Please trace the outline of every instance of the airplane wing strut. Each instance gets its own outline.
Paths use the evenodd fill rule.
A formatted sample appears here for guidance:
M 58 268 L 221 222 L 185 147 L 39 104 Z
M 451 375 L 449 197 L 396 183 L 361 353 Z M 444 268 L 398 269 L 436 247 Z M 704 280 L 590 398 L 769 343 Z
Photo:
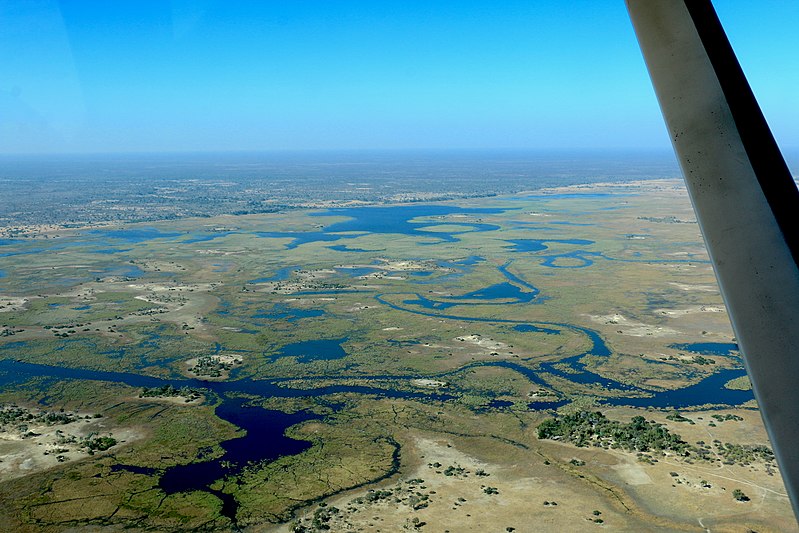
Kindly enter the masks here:
M 799 520 L 799 192 L 744 75 L 710 0 L 625 0 L 685 181 L 747 369 L 795 514 Z

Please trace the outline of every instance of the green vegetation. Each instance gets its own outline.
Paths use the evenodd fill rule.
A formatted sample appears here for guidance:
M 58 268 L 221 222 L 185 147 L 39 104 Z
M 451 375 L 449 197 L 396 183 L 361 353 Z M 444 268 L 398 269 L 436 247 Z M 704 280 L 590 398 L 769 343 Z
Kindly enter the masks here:
M 685 422 L 694 425 L 695 423 L 693 420 L 682 415 L 676 410 L 671 414 L 666 416 L 666 419 L 678 422 Z
M 733 414 L 727 414 L 723 415 L 719 414 L 712 414 L 710 417 L 720 422 L 727 421 L 742 421 L 743 417 Z
M 725 384 L 725 388 L 736 390 L 752 390 L 752 386 L 748 376 L 743 376 L 731 380 Z
M 716 451 L 723 459 L 724 464 L 740 464 L 747 465 L 757 461 L 773 462 L 775 459 L 773 452 L 768 446 L 762 445 L 744 445 L 729 443 L 724 443 L 718 440 L 714 440 L 713 443 Z
M 98 436 L 100 437 L 89 436 L 79 443 L 79 446 L 86 449 L 90 455 L 97 451 L 104 451 L 116 445 L 117 444 L 117 440 L 109 436 Z
M 42 427 L 62 426 L 78 422 L 101 418 L 101 414 L 85 415 L 80 415 L 74 412 L 67 412 L 62 409 L 58 411 L 25 408 L 15 405 L 0 405 L 0 433 L 15 433 L 22 439 L 30 439 L 43 435 L 33 430 L 41 431 Z M 54 434 L 55 440 L 49 441 L 58 445 L 72 444 L 77 443 L 79 448 L 83 448 L 91 454 L 96 450 L 103 451 L 114 445 L 116 441 L 112 443 L 106 438 L 95 439 L 85 438 L 78 442 L 78 438 L 74 435 L 65 433 L 62 429 L 57 429 Z M 44 455 L 55 455 L 68 452 L 67 448 L 44 449 Z M 64 460 L 63 456 L 59 456 L 59 462 Z
M 663 452 L 705 462 L 774 463 L 767 447 L 718 443 L 692 447 L 664 426 L 639 416 L 620 423 L 596 412 L 602 400 L 621 394 L 618 389 L 572 379 L 580 372 L 566 359 L 590 352 L 593 343 L 581 328 L 594 329 L 607 343 L 612 355 L 585 355 L 578 361 L 593 373 L 651 391 L 681 388 L 713 370 L 732 368 L 734 361 L 696 357 L 653 362 L 659 355 L 673 343 L 729 338 L 729 325 L 723 313 L 684 315 L 663 313 L 722 303 L 717 293 L 691 289 L 714 284 L 695 224 L 661 224 L 673 212 L 688 219 L 691 206 L 634 188 L 626 188 L 625 210 L 607 211 L 619 199 L 506 199 L 469 205 L 500 209 L 475 215 L 416 217 L 411 224 L 434 229 L 429 235 L 346 232 L 340 241 L 305 242 L 287 248 L 293 237 L 265 237 L 262 232 L 318 232 L 344 216 L 294 209 L 277 214 L 177 220 L 149 225 L 178 236 L 113 245 L 114 253 L 96 253 L 97 236 L 73 231 L 60 237 L 4 244 L 0 339 L 0 359 L 75 369 L 118 372 L 161 378 L 171 383 L 144 389 L 107 381 L 38 377 L 3 388 L 0 402 L 42 406 L 41 411 L 11 407 L 0 409 L 0 424 L 25 436 L 42 426 L 80 422 L 84 432 L 54 437 L 49 470 L 0 482 L 0 502 L 15 529 L 67 529 L 95 525 L 114 529 L 133 523 L 145 530 L 231 530 L 219 497 L 204 490 L 168 495 L 158 489 L 158 474 L 114 468 L 118 466 L 164 469 L 219 458 L 226 452 L 219 444 L 243 433 L 216 415 L 215 408 L 225 396 L 185 385 L 188 376 L 244 379 L 292 389 L 369 386 L 375 393 L 349 392 L 292 397 L 245 395 L 251 405 L 295 413 L 306 410 L 324 417 L 288 428 L 285 435 L 312 445 L 301 453 L 238 466 L 232 461 L 212 489 L 234 497 L 240 528 L 287 521 L 316 501 L 399 474 L 414 460 L 415 438 L 444 438 L 474 446 L 503 468 L 512 461 L 493 449 L 517 450 L 516 459 L 548 470 L 593 478 L 598 463 L 576 458 L 537 455 L 545 446 L 534 438 L 558 438 L 574 445 L 629 450 L 643 463 L 655 463 Z M 503 470 L 466 469 L 453 458 L 438 458 L 429 471 L 449 483 L 476 483 L 482 500 L 505 502 Z M 395 504 L 410 513 L 433 507 L 431 492 L 416 482 L 400 489 L 381 484 L 352 505 Z M 507 283 L 526 293 L 525 281 L 541 291 L 534 305 L 467 299 L 458 296 Z M 343 357 L 276 357 L 287 343 L 343 338 Z M 319 505 L 297 531 L 335 530 L 341 513 Z M 508 241 L 547 238 L 541 252 L 513 252 Z M 65 448 L 85 450 L 81 461 L 54 462 Z M 612 262 L 590 254 L 591 266 L 571 255 L 582 250 L 624 260 Z M 84 426 L 86 413 L 103 413 L 105 428 Z M 560 405 L 558 417 L 546 421 L 542 399 Z M 639 326 L 606 323 L 604 317 L 617 312 Z M 451 306 L 438 308 L 407 303 L 422 296 Z M 457 230 L 456 241 L 436 243 L 444 230 Z M 694 421 L 676 411 L 665 418 L 690 425 Z M 497 226 L 493 232 L 469 231 L 471 223 Z M 544 257 L 563 255 L 554 265 L 580 267 L 551 269 Z M 447 394 L 448 400 L 415 398 L 413 394 Z M 697 263 L 667 262 L 688 253 Z M 241 207 L 252 211 L 277 209 L 271 204 Z M 632 232 L 652 237 L 633 241 L 622 236 Z M 557 502 L 546 501 L 547 512 L 558 513 Z M 546 362 L 565 374 L 542 372 Z M 425 525 L 422 519 L 406 524 L 417 531 Z M 40 252 L 52 244 L 59 246 L 59 253 Z M 410 397 L 382 397 L 380 390 Z M 568 244 L 571 238 L 594 244 Z M 143 228 L 121 225 L 122 232 Z M 541 332 L 531 325 L 549 323 Z
M 225 360 L 218 356 L 214 355 L 202 355 L 197 358 L 196 364 L 190 368 L 190 371 L 197 376 L 217 378 L 221 377 L 231 370 L 236 364 L 240 364 L 240 359 Z
M 0 430 L 6 430 L 6 426 L 12 425 L 16 425 L 43 424 L 49 426 L 67 424 L 73 422 L 79 418 L 77 414 L 73 413 L 60 412 L 37 410 L 31 410 L 14 405 L 0 405 Z M 91 418 L 91 415 L 85 415 L 86 418 Z
M 170 384 L 168 384 L 163 386 L 150 388 L 145 387 L 139 395 L 139 398 L 170 398 L 177 397 L 184 398 L 187 403 L 203 397 L 200 390 L 186 386 L 177 388 Z
M 716 361 L 712 359 L 707 358 L 700 355 L 694 355 L 691 359 L 687 359 L 669 355 L 671 356 L 666 357 L 662 357 L 661 360 L 668 361 L 674 361 L 683 363 L 688 364 L 695 364 L 700 366 L 711 365 L 715 365 Z
M 629 424 L 608 419 L 600 412 L 581 411 L 577 413 L 556 418 L 547 419 L 538 426 L 538 439 L 562 439 L 572 443 L 579 447 L 594 446 L 606 448 L 619 448 L 630 451 L 669 451 L 686 457 L 691 451 L 691 446 L 678 435 L 670 433 L 662 424 L 647 420 L 641 416 L 633 417 Z
M 696 446 L 689 445 L 680 435 L 672 433 L 662 424 L 652 421 L 647 421 L 643 416 L 634 416 L 629 423 L 607 419 L 601 412 L 580 411 L 557 418 L 545 419 L 538 427 L 538 439 L 564 440 L 580 447 L 590 446 L 631 451 L 635 451 L 639 462 L 653 464 L 658 461 L 651 454 L 669 452 L 689 460 L 701 460 L 711 462 L 721 462 L 728 465 L 738 464 L 746 466 L 756 462 L 763 462 L 769 472 L 775 459 L 771 449 L 764 445 L 744 445 L 713 440 L 713 446 L 699 440 Z M 741 418 L 736 415 L 712 415 L 723 420 L 735 420 Z M 673 413 L 665 418 L 679 422 L 683 421 L 678 413 Z M 582 466 L 584 462 L 573 458 L 570 463 L 575 466 Z M 677 477 L 677 472 L 670 472 L 671 477 Z
M 750 499 L 742 490 L 738 489 L 734 489 L 732 493 L 733 498 L 736 500 L 740 502 L 745 502 L 750 501 Z

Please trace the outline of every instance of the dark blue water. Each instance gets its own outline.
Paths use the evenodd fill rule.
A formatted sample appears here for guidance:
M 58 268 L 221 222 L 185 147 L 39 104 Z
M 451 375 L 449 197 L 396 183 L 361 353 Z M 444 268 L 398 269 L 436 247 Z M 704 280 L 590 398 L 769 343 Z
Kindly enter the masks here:
M 351 248 L 344 245 L 332 245 L 326 247 L 334 251 L 345 252 L 370 253 L 373 253 L 382 251 L 384 250 L 373 250 L 358 248 Z
M 297 357 L 297 362 L 304 363 L 308 363 L 313 361 L 342 359 L 348 355 L 341 345 L 349 339 L 346 337 L 338 339 L 326 339 L 305 341 L 284 345 L 279 352 L 268 357 L 268 360 L 273 361 L 285 357 Z
M 4 359 L 0 364 L 0 386 L 22 382 L 37 376 L 52 379 L 86 379 L 124 383 L 136 387 L 157 387 L 170 383 L 177 387 L 184 386 L 209 389 L 223 398 L 216 415 L 246 430 L 246 435 L 223 443 L 224 455 L 212 461 L 170 468 L 164 472 L 160 484 L 167 493 L 191 490 L 205 490 L 216 494 L 223 502 L 223 513 L 234 520 L 237 504 L 232 497 L 209 489 L 209 485 L 227 475 L 238 473 L 247 462 L 270 461 L 282 455 L 298 453 L 310 446 L 307 442 L 293 440 L 284 436 L 285 430 L 292 425 L 317 416 L 302 412 L 291 415 L 258 407 L 246 407 L 245 400 L 228 396 L 237 393 L 251 394 L 263 397 L 280 397 L 321 396 L 345 392 L 392 397 L 425 399 L 439 401 L 450 399 L 448 395 L 419 393 L 379 389 L 370 387 L 330 385 L 311 389 L 291 389 L 277 385 L 278 380 L 257 380 L 245 379 L 229 382 L 205 382 L 198 380 L 166 380 L 127 373 L 105 372 L 28 364 Z M 639 392 L 645 392 L 587 371 L 579 359 L 586 355 L 608 356 L 611 352 L 598 332 L 574 325 L 542 322 L 534 324 L 510 320 L 462 317 L 417 311 L 390 304 L 377 295 L 377 300 L 396 309 L 417 314 L 461 320 L 512 324 L 515 331 L 557 334 L 562 328 L 582 333 L 591 341 L 591 347 L 583 354 L 560 361 L 575 372 L 564 372 L 552 367 L 553 363 L 545 363 L 535 370 L 507 361 L 481 363 L 513 369 L 539 385 L 548 386 L 541 375 L 552 374 L 578 383 L 593 384 Z M 745 375 L 743 369 L 724 369 L 691 386 L 676 390 L 655 392 L 646 397 L 607 399 L 606 404 L 664 408 L 682 408 L 707 404 L 739 405 L 753 399 L 752 391 L 739 391 L 723 388 L 729 380 Z M 345 338 L 286 345 L 276 357 L 294 356 L 303 362 L 344 357 L 347 353 L 340 347 Z M 709 350 L 730 354 L 736 347 L 730 343 L 695 343 L 676 346 L 680 349 Z M 565 404 L 567 400 L 530 402 L 527 407 L 540 410 L 553 409 Z M 491 405 L 496 408 L 508 408 L 512 402 L 496 400 Z M 24 347 L 24 343 L 9 343 L 2 348 L 11 350 Z M 485 293 L 495 297 L 495 290 Z M 395 341 L 399 343 L 411 343 L 416 341 Z
M 553 268 L 585 268 L 594 264 L 594 259 L 599 258 L 614 261 L 640 263 L 708 263 L 709 261 L 701 259 L 641 259 L 617 258 L 609 257 L 600 252 L 590 251 L 580 249 L 561 253 L 537 256 L 540 260 L 542 266 Z M 512 239 L 504 241 L 512 245 L 507 247 L 514 252 L 535 253 L 549 249 L 548 243 L 554 243 L 587 246 L 595 243 L 594 241 L 582 239 Z M 571 224 L 567 222 L 552 222 L 563 224 Z
M 461 260 L 447 261 L 438 261 L 437 266 L 444 268 L 455 270 L 455 272 L 452 272 L 439 276 L 431 280 L 419 281 L 417 282 L 423 284 L 436 283 L 440 283 L 460 278 L 474 270 L 474 266 L 486 260 L 482 257 L 478 256 L 470 256 Z
M 325 232 L 312 240 L 338 240 L 320 238 L 328 233 L 357 232 L 364 234 L 398 234 L 429 238 L 434 238 L 439 242 L 456 242 L 459 234 L 477 231 L 494 231 L 499 229 L 498 225 L 452 220 L 413 221 L 417 218 L 426 218 L 456 214 L 474 215 L 503 213 L 506 209 L 486 208 L 472 208 L 442 205 L 409 205 L 370 207 L 336 208 L 312 214 L 312 216 L 337 216 L 348 217 L 349 220 L 333 223 L 325 228 Z M 427 226 L 436 226 L 436 231 L 424 231 Z M 443 226 L 453 226 L 452 231 L 441 231 Z M 470 228 L 464 231 L 463 226 Z M 302 242 L 313 242 L 306 239 Z M 345 236 L 334 236 L 340 238 Z
M 167 380 L 134 374 L 67 368 L 27 363 L 6 359 L 0 361 L 0 387 L 22 383 L 32 378 L 42 377 L 52 381 L 75 380 L 105 381 L 126 384 L 133 387 L 159 387 L 169 384 L 177 388 L 185 386 L 204 389 L 220 396 L 221 402 L 216 409 L 216 415 L 246 431 L 245 435 L 221 443 L 224 454 L 213 460 L 168 468 L 163 472 L 158 485 L 167 493 L 198 490 L 211 492 L 223 502 L 222 513 L 234 522 L 238 505 L 232 496 L 208 488 L 216 481 L 230 475 L 236 475 L 249 463 L 271 461 L 283 455 L 296 454 L 310 447 L 310 443 L 289 438 L 284 435 L 287 428 L 301 422 L 322 417 L 303 411 L 291 414 L 249 406 L 246 399 L 231 396 L 231 394 L 250 394 L 262 397 L 316 397 L 347 392 L 396 398 L 444 401 L 452 399 L 450 395 L 388 390 L 359 386 L 327 386 L 310 389 L 292 389 L 276 385 L 280 380 L 273 381 L 248 379 L 226 382 L 205 382 L 195 379 Z M 156 473 L 133 466 L 132 471 L 139 470 L 146 474 Z
M 131 250 L 130 248 L 103 248 L 101 249 L 96 249 L 88 250 L 89 254 L 90 253 L 105 255 L 111 255 L 119 253 L 127 252 Z
M 463 294 L 459 296 L 453 296 L 448 298 L 455 300 L 481 300 L 485 301 L 501 299 L 505 299 L 516 300 L 511 303 L 525 303 L 531 301 L 537 293 L 537 288 L 535 291 L 527 292 L 523 291 L 517 286 L 508 282 L 502 282 L 487 287 Z
M 104 255 L 109 255 L 126 252 L 131 250 L 131 248 L 124 248 L 113 246 L 109 246 L 109 242 L 101 240 L 100 241 L 86 240 L 79 238 L 66 238 L 50 241 L 36 241 L 40 244 L 44 244 L 46 247 L 30 248 L 19 254 L 28 253 L 38 253 L 50 251 L 57 251 L 80 247 L 82 252 Z
M 493 362 L 479 363 L 473 366 L 492 366 L 506 368 L 513 370 L 525 376 L 528 380 L 541 386 L 548 387 L 549 385 L 544 379 L 540 377 L 539 372 L 519 364 L 509 361 L 491 361 Z
M 728 389 L 723 386 L 731 380 L 746 375 L 745 369 L 722 369 L 693 385 L 679 389 L 657 392 L 650 397 L 636 398 L 617 398 L 609 399 L 602 402 L 611 405 L 623 406 L 664 408 L 684 408 L 705 405 L 705 404 L 740 405 L 754 399 L 753 391 L 749 390 L 738 390 Z
M 463 266 L 473 266 L 485 262 L 485 258 L 478 256 L 473 255 L 460 260 L 451 261 L 446 263 L 442 263 L 442 265 Z
M 577 383 L 585 385 L 597 385 L 605 388 L 609 390 L 620 391 L 632 391 L 641 390 L 636 387 L 616 381 L 585 369 L 585 365 L 577 360 L 587 354 L 582 354 L 579 356 L 566 359 L 556 362 L 551 362 L 541 363 L 540 368 L 543 372 Z M 559 369 L 554 365 L 567 365 L 568 371 Z
M 509 305 L 533 302 L 538 293 L 538 289 L 524 291 L 517 286 L 508 282 L 501 282 L 478 290 L 455 296 L 449 296 L 444 300 L 436 300 L 417 294 L 415 299 L 410 299 L 403 302 L 408 305 L 417 305 L 424 308 L 444 310 L 457 305 L 470 304 L 477 300 L 480 305 Z
M 537 371 L 509 362 L 493 362 L 489 364 L 515 369 L 533 382 L 545 386 L 549 386 L 540 375 L 551 374 L 573 382 L 588 385 L 599 385 L 611 390 L 622 392 L 636 392 L 650 394 L 645 398 L 619 398 L 607 401 L 613 405 L 630 405 L 644 407 L 684 407 L 708 404 L 739 405 L 754 398 L 752 391 L 739 391 L 724 388 L 724 384 L 729 380 L 746 374 L 743 369 L 728 369 L 722 370 L 686 388 L 659 392 L 648 391 L 601 376 L 586 369 L 586 365 L 579 361 L 587 355 L 608 357 L 612 352 L 597 331 L 571 324 L 543 322 L 530 323 L 511 320 L 461 316 L 429 312 L 401 307 L 384 299 L 382 294 L 374 297 L 381 303 L 394 309 L 420 315 L 466 321 L 511 324 L 515 326 L 530 326 L 538 328 L 550 326 L 579 332 L 587 337 L 591 343 L 590 348 L 584 353 L 555 362 L 541 363 Z M 554 364 L 565 365 L 569 371 L 554 368 Z
M 539 293 L 539 289 L 517 275 L 512 273 L 508 269 L 512 262 L 513 261 L 508 261 L 503 265 L 498 267 L 498 271 L 504 275 L 508 279 L 513 282 L 518 284 L 532 291 L 537 295 Z
M 537 252 L 545 250 L 549 248 L 545 243 L 552 243 L 587 246 L 595 243 L 594 241 L 582 239 L 512 239 L 504 241 L 512 245 L 512 246 L 505 247 L 514 252 Z
M 545 410 L 554 410 L 569 403 L 571 400 L 560 400 L 556 401 L 543 401 L 529 402 L 527 405 L 529 409 L 538 411 Z
M 530 332 L 550 334 L 560 334 L 561 330 L 531 325 L 533 324 L 518 324 L 513 327 L 513 330 L 520 332 Z
M 255 319 L 286 320 L 289 322 L 294 322 L 300 319 L 318 317 L 324 315 L 325 311 L 321 309 L 308 309 L 294 308 L 282 303 L 278 303 L 273 306 L 272 310 L 268 311 L 261 310 L 251 317 Z
M 222 232 L 204 233 L 196 233 L 192 236 L 180 242 L 187 244 L 202 242 L 207 242 L 230 235 L 240 233 L 233 231 L 220 231 Z
M 573 382 L 588 385 L 599 385 L 611 390 L 626 391 L 638 390 L 636 387 L 613 380 L 587 370 L 585 364 L 580 361 L 586 356 L 591 355 L 601 357 L 609 357 L 612 352 L 598 332 L 584 327 L 568 324 L 563 324 L 563 326 L 583 334 L 591 341 L 591 347 L 584 353 L 554 362 L 541 363 L 540 368 L 544 371 Z M 568 367 L 570 371 L 565 371 L 555 367 L 556 364 Z
M 577 250 L 572 252 L 543 256 L 541 258 L 541 265 L 552 268 L 584 268 L 592 265 L 594 261 L 588 257 L 599 257 L 606 258 L 601 252 L 593 252 L 582 250 Z M 565 259 L 572 259 L 566 264 L 558 264 Z
M 679 350 L 688 351 L 702 355 L 709 355 L 730 356 L 737 355 L 739 351 L 738 345 L 734 343 L 720 343 L 705 342 L 701 343 L 691 343 L 673 344 L 669 347 Z
M 410 299 L 403 302 L 408 305 L 417 305 L 427 309 L 442 310 L 465 303 L 472 303 L 476 300 L 481 305 L 508 305 L 529 303 L 536 299 L 540 291 L 533 285 L 508 270 L 511 260 L 497 268 L 509 281 L 499 283 L 460 295 L 447 296 L 442 299 L 433 299 L 416 293 L 416 299 Z M 474 260 L 478 262 L 484 259 L 475 256 Z M 475 263 L 464 262 L 459 264 L 467 265 Z M 528 290 L 524 290 L 515 284 L 520 285 Z
M 374 267 L 336 267 L 335 270 L 340 273 L 355 278 L 362 276 L 368 275 L 381 270 L 380 268 Z
M 205 389 L 225 397 L 230 394 L 249 394 L 267 398 L 274 397 L 284 398 L 317 397 L 343 393 L 353 393 L 394 398 L 444 401 L 452 399 L 452 395 L 401 391 L 361 386 L 333 385 L 305 389 L 289 388 L 277 385 L 281 380 L 255 380 L 248 378 L 232 381 L 212 382 L 195 379 L 164 379 L 128 373 L 80 369 L 27 363 L 10 359 L 0 360 L 0 387 L 21 383 L 35 377 L 52 378 L 60 381 L 72 379 L 77 380 L 104 381 L 124 384 L 139 388 L 153 388 L 171 384 L 175 388 L 186 387 Z M 25 345 L 20 342 L 7 344 L 12 344 Z
M 9 359 L 0 360 L 0 388 L 26 381 L 33 377 L 54 378 L 58 380 L 73 379 L 86 379 L 96 381 L 106 381 L 125 384 L 135 387 L 159 387 L 170 382 L 157 378 L 134 374 L 78 369 L 26 363 Z M 195 386 L 202 387 L 203 383 L 195 381 Z M 13 343 L 23 348 L 25 343 Z M 7 349 L 11 346 L 7 343 L 3 348 Z
M 493 231 L 499 229 L 497 225 L 474 222 L 456 221 L 449 219 L 440 221 L 414 222 L 414 218 L 443 216 L 455 214 L 494 214 L 503 212 L 503 209 L 480 208 L 469 208 L 439 205 L 408 205 L 406 206 L 337 208 L 311 213 L 312 216 L 343 216 L 351 219 L 328 225 L 323 231 L 307 232 L 258 232 L 254 235 L 266 238 L 290 238 L 291 242 L 286 245 L 286 249 L 293 249 L 303 244 L 314 242 L 334 242 L 339 240 L 356 238 L 368 234 L 398 234 L 435 238 L 440 242 L 457 242 L 456 235 L 474 231 Z M 336 245 L 327 247 L 337 251 L 373 252 L 373 250 L 349 248 L 345 245 Z M 437 230 L 449 225 L 454 227 L 452 231 L 424 231 L 426 226 L 437 226 Z
M 320 231 L 314 232 L 256 232 L 255 235 L 262 238 L 288 238 L 292 240 L 284 246 L 286 250 L 294 249 L 303 244 L 314 242 L 332 242 L 344 239 L 351 239 L 359 237 L 365 234 L 336 234 Z
M 164 232 L 152 227 L 143 227 L 145 228 L 125 229 L 96 229 L 86 232 L 90 235 L 95 235 L 100 236 L 103 240 L 110 239 L 122 241 L 131 244 L 135 244 L 157 239 L 178 237 L 182 233 L 174 232 Z M 80 245 L 85 245 L 85 242 L 74 243 Z
M 311 447 L 312 442 L 297 440 L 285 436 L 285 432 L 289 427 L 308 420 L 321 419 L 322 416 L 303 411 L 291 414 L 249 405 L 249 400 L 242 398 L 228 399 L 217 406 L 215 412 L 218 417 L 232 423 L 246 432 L 245 435 L 220 443 L 224 452 L 222 456 L 214 460 L 175 466 L 167 469 L 160 478 L 159 487 L 168 494 L 198 490 L 205 490 L 211 492 L 223 501 L 222 514 L 234 520 L 238 504 L 232 496 L 210 489 L 210 485 L 232 473 L 238 473 L 247 463 L 269 462 L 286 455 L 295 455 Z

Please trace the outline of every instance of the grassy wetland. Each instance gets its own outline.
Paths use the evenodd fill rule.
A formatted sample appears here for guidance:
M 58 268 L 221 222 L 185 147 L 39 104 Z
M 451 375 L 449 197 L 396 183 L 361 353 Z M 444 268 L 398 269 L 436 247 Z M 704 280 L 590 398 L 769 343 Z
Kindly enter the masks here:
M 16 531 L 62 531 L 77 527 L 144 530 L 365 531 L 558 531 L 604 529 L 615 531 L 792 531 L 796 524 L 745 374 L 686 193 L 676 179 L 562 186 L 482 198 L 353 205 L 344 203 L 259 213 L 39 228 L 0 240 L 0 520 Z M 578 422 L 598 411 L 604 422 L 586 426 Z

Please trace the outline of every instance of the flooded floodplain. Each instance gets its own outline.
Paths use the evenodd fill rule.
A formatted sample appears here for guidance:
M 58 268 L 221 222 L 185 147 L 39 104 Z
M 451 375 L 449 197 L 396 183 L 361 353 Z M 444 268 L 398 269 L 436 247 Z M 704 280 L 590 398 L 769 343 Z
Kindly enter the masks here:
M 333 208 L 72 229 L 50 238 L 0 240 L 0 395 L 4 404 L 88 413 L 101 419 L 106 448 L 77 459 L 60 450 L 75 445 L 4 422 L 4 434 L 21 442 L 0 450 L 8 467 L 0 472 L 0 494 L 9 523 L 57 531 L 68 527 L 131 524 L 156 530 L 284 527 L 349 494 L 366 502 L 380 487 L 410 479 L 429 463 L 422 450 L 460 449 L 487 467 L 483 488 L 544 467 L 582 500 L 602 507 L 606 525 L 635 531 L 656 515 L 662 530 L 694 527 L 700 514 L 662 508 L 682 498 L 706 498 L 713 510 L 700 516 L 722 528 L 742 521 L 756 529 L 783 530 L 793 517 L 775 465 L 758 459 L 690 461 L 646 449 L 637 455 L 596 445 L 589 455 L 576 445 L 538 440 L 536 426 L 548 418 L 594 409 L 625 421 L 639 415 L 656 420 L 691 443 L 718 441 L 724 450 L 768 445 L 713 275 L 682 185 L 674 180 L 559 189 L 479 200 Z M 748 508 L 715 489 L 682 490 L 721 470 L 730 492 L 740 486 L 769 504 Z M 429 521 L 442 501 L 431 493 L 402 513 L 369 507 L 392 530 L 398 517 Z M 448 466 L 466 490 L 480 480 L 453 463 Z M 582 512 L 566 505 L 554 524 L 568 524 Z M 530 508 L 508 504 L 508 520 L 526 516 Z M 355 511 L 341 511 L 336 520 L 355 520 Z M 28 461 L 26 455 L 46 452 L 46 460 Z M 136 439 L 115 438 L 134 431 Z M 75 503 L 91 497 L 92 507 Z M 512 464 L 527 465 L 513 475 Z M 538 499 L 544 486 L 530 490 Z

